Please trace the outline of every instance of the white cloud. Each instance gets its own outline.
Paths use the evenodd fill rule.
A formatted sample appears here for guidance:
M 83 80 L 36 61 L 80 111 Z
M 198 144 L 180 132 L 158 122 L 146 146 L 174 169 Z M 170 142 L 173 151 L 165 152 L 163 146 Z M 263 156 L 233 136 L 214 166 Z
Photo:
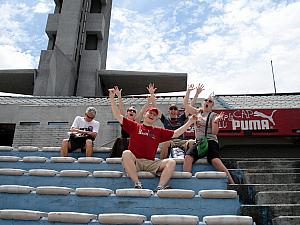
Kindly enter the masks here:
M 0 51 L 0 68 L 4 69 L 23 68 L 32 68 L 32 56 L 26 52 L 22 52 L 21 48 L 17 47 L 23 42 L 27 42 L 30 38 L 22 25 L 31 19 L 30 8 L 26 5 L 22 3 L 15 4 L 6 2 L 0 6 L 0 11 L 2 12 L 0 15 Z
M 31 1 L 22 2 L 14 0 L 2 2 L 1 1 L 0 6 L 1 15 L 0 13 L 0 62 L 0 69 L 27 68 L 35 68 L 37 67 L 41 46 L 46 45 L 47 41 L 44 32 L 44 25 L 40 25 L 45 21 L 41 21 L 40 13 L 48 12 L 50 6 L 54 4 L 47 0 Z
M 53 1 L 45 0 L 39 0 L 37 4 L 33 7 L 33 12 L 36 13 L 48 13 L 52 12 L 54 4 L 54 2 Z
M 108 69 L 184 72 L 189 72 L 188 83 L 205 83 L 207 95 L 213 91 L 220 94 L 261 93 L 268 93 L 273 92 L 273 83 L 270 62 L 272 58 L 274 65 L 277 91 L 284 92 L 291 92 L 300 91 L 300 66 L 299 62 L 300 54 L 300 2 L 285 3 L 277 4 L 272 1 L 232 1 L 228 3 L 210 2 L 204 7 L 203 2 L 198 3 L 198 7 L 189 8 L 190 4 L 185 4 L 181 0 L 172 6 L 166 6 L 165 10 L 157 9 L 152 14 L 143 15 L 139 12 L 116 7 L 113 12 L 112 21 L 113 27 L 110 36 L 110 42 L 107 65 Z M 192 16 L 201 15 L 197 21 L 188 17 L 188 22 L 179 16 L 187 13 Z M 184 33 L 182 29 L 190 29 Z
M 30 69 L 34 68 L 32 66 L 34 59 L 32 55 L 30 54 L 25 53 L 14 47 L 9 45 L 0 45 L 0 68 L 11 69 Z

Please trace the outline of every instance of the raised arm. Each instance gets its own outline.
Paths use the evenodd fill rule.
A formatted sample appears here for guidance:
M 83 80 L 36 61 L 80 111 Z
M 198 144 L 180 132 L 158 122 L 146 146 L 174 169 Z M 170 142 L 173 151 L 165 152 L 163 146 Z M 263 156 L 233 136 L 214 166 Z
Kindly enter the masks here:
M 192 106 L 194 106 L 195 105 L 199 95 L 204 89 L 204 85 L 199 83 L 197 87 L 196 88 L 196 92 L 193 99 L 192 100 L 190 104 Z
M 114 89 L 115 89 L 115 93 L 118 98 L 118 108 L 121 114 L 122 115 L 124 116 L 125 115 L 124 112 L 124 105 L 122 99 L 122 94 L 121 96 L 122 89 L 119 89 L 118 86 L 115 86 Z
M 120 124 L 123 124 L 123 117 L 120 112 L 116 105 L 115 100 L 114 98 L 116 93 L 115 94 L 115 89 L 113 88 L 108 90 L 109 92 L 109 98 L 111 102 L 111 106 L 113 115 L 114 116 L 116 120 L 118 120 Z
M 221 114 L 215 116 L 212 121 L 212 134 L 213 134 L 217 135 L 219 131 L 219 121 L 223 118 L 224 114 L 224 112 L 219 113 Z
M 175 130 L 173 135 L 172 138 L 176 138 L 183 134 L 197 119 L 196 115 L 191 115 L 193 116 L 190 116 L 188 121 L 182 126 Z
M 148 101 L 151 102 L 148 104 L 152 104 L 152 106 L 156 107 L 158 110 L 159 111 L 158 118 L 161 118 L 162 113 L 161 112 L 158 108 L 157 106 L 155 93 L 157 89 L 154 84 L 155 83 L 150 83 L 148 87 L 147 88 L 148 91 L 150 95 L 150 97 L 148 97 Z
M 183 102 L 185 109 L 185 113 L 188 114 L 196 114 L 198 112 L 197 108 L 194 107 L 190 105 L 188 101 L 189 101 L 190 92 L 194 89 L 194 85 L 192 84 L 190 85 L 188 85 L 185 97 L 184 96 Z

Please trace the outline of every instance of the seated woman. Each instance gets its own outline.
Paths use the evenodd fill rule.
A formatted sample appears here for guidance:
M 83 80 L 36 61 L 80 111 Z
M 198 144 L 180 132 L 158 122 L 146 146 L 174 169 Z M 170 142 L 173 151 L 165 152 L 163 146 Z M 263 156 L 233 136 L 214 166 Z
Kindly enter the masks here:
M 136 108 L 134 106 L 130 106 L 126 111 L 126 115 L 125 116 L 124 109 L 124 105 L 122 99 L 122 94 L 121 96 L 122 89 L 119 89 L 118 86 L 113 87 L 118 98 L 118 108 L 120 113 L 125 117 L 130 120 L 137 121 L 135 122 L 140 122 L 142 118 L 144 113 L 148 107 L 151 102 L 153 97 L 150 96 L 145 104 L 137 114 L 137 112 Z M 111 152 L 110 157 L 121 157 L 124 150 L 128 149 L 129 139 L 130 137 L 128 133 L 121 126 L 121 137 L 116 138 L 116 140 L 112 148 Z M 147 89 L 152 88 L 151 84 L 150 83 Z
M 186 172 L 192 172 L 192 164 L 199 159 L 198 154 L 197 146 L 197 142 L 201 140 L 205 135 L 207 133 L 206 137 L 208 141 L 208 149 L 206 154 L 208 162 L 212 165 L 219 171 L 225 172 L 227 175 L 229 184 L 235 184 L 229 172 L 221 160 L 220 151 L 217 136 L 219 129 L 219 120 L 223 117 L 224 113 L 223 112 L 218 115 L 212 111 L 214 104 L 214 100 L 212 96 L 209 96 L 206 100 L 205 98 L 202 105 L 202 109 L 198 109 L 192 106 L 188 103 L 186 99 L 184 100 L 184 104 L 187 111 L 191 114 L 197 114 L 197 120 L 195 124 L 195 134 L 196 140 L 192 144 L 190 143 L 184 159 L 183 170 Z M 189 93 L 186 94 L 189 95 Z

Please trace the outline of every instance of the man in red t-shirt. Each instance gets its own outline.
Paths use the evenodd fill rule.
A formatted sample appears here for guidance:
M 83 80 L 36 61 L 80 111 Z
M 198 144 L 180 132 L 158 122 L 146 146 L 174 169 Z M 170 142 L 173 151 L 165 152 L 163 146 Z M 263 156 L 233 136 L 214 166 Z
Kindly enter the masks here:
M 125 131 L 130 134 L 129 150 L 125 150 L 122 155 L 122 162 L 125 170 L 134 183 L 134 188 L 143 188 L 142 184 L 139 180 L 137 172 L 140 171 L 147 171 L 157 175 L 161 174 L 159 183 L 156 190 L 165 189 L 175 169 L 176 161 L 172 159 L 154 160 L 158 145 L 160 142 L 164 142 L 177 137 L 184 133 L 196 119 L 195 115 L 190 118 L 187 123 L 176 130 L 170 130 L 159 127 L 153 126 L 158 117 L 159 110 L 154 107 L 149 107 L 144 115 L 143 125 L 122 116 L 115 103 L 115 89 L 109 89 L 109 96 L 114 117 L 119 121 Z

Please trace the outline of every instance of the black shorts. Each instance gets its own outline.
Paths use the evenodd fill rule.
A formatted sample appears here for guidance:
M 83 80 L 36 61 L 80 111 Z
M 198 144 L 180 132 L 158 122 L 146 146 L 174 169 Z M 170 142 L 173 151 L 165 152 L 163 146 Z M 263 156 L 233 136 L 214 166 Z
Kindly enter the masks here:
M 216 141 L 210 140 L 208 142 L 208 150 L 206 154 L 207 159 L 208 163 L 212 164 L 211 163 L 212 159 L 217 158 L 221 158 L 220 156 L 220 152 L 219 145 Z M 198 156 L 197 147 L 196 149 L 196 144 L 194 144 L 187 150 L 186 155 L 189 155 L 193 157 L 195 162 L 199 159 Z
M 68 149 L 68 151 L 69 153 L 74 151 L 78 149 L 81 149 L 81 152 L 85 152 L 85 150 L 86 140 L 90 138 L 84 137 L 79 137 L 75 138 L 71 137 L 69 139 L 69 142 L 71 146 L 72 147 Z

